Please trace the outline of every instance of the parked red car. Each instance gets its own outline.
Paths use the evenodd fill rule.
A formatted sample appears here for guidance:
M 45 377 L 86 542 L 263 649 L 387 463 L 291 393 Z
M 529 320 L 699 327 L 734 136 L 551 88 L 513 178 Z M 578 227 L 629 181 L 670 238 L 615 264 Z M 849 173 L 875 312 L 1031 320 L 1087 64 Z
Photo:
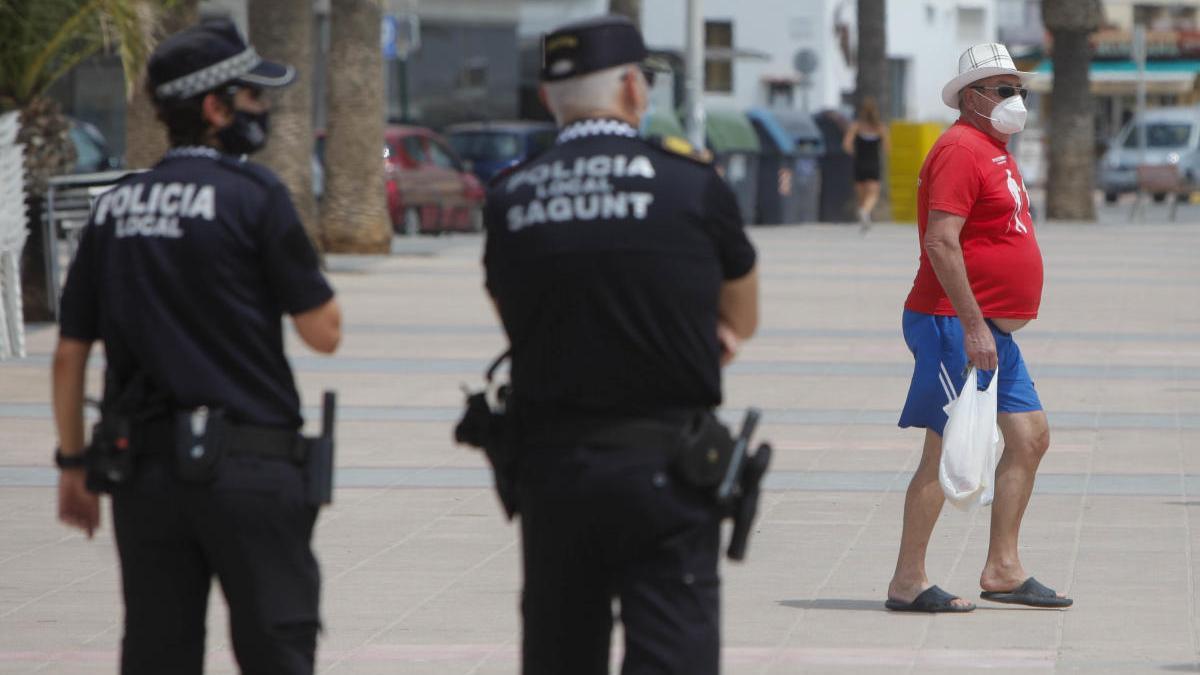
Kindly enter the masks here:
M 424 127 L 395 125 L 386 127 L 384 154 L 388 206 L 394 230 L 400 234 L 435 233 L 447 231 L 480 231 L 482 227 L 482 205 L 485 194 L 481 182 L 466 167 L 442 136 Z

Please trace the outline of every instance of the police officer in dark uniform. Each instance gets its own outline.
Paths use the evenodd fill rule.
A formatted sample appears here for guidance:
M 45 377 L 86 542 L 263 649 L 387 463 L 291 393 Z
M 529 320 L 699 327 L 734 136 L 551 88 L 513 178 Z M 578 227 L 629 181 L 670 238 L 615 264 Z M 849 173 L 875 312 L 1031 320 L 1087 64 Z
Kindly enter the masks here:
M 674 440 L 698 418 L 709 420 L 722 399 L 720 367 L 757 328 L 757 256 L 743 229 L 734 194 L 705 158 L 680 139 L 656 143 L 639 139 L 638 126 L 647 106 L 651 63 L 639 31 L 624 18 L 604 17 L 561 27 L 543 38 L 542 96 L 561 128 L 554 148 L 497 178 L 490 186 L 486 208 L 485 282 L 511 344 L 511 389 L 507 398 L 517 458 L 515 480 L 523 543 L 523 673 L 549 675 L 607 673 L 615 597 L 626 637 L 623 673 L 710 674 L 719 669 L 719 512 L 708 491 L 682 479 Z
M 319 571 L 310 543 L 318 507 L 306 498 L 304 462 L 311 448 L 300 438 L 300 400 L 283 347 L 282 314 L 290 314 L 300 338 L 318 352 L 333 353 L 340 339 L 340 311 L 284 185 L 268 170 L 239 157 L 263 147 L 269 106 L 262 89 L 291 83 L 294 69 L 261 59 L 228 20 L 205 22 L 165 39 L 148 60 L 148 88 L 173 146 L 152 170 L 129 177 L 96 200 L 62 296 L 60 336 L 53 365 L 53 401 L 60 443 L 59 519 L 92 535 L 99 524 L 98 490 L 109 491 L 126 609 L 121 661 L 122 673 L 201 673 L 203 666 L 206 609 L 211 578 L 217 576 L 229 606 L 233 649 L 242 671 L 250 673 L 312 673 L 318 628 Z M 106 371 L 101 417 L 86 453 L 82 413 L 86 364 L 93 342 L 103 341 Z

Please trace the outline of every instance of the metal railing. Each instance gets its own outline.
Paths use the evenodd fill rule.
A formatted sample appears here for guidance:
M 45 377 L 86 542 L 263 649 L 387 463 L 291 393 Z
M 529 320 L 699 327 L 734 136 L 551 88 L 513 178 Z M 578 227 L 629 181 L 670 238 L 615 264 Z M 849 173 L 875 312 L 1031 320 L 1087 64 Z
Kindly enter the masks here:
M 57 317 L 63 279 L 66 271 L 74 257 L 82 231 L 87 222 L 96 199 L 123 178 L 139 171 L 116 170 L 89 174 L 76 174 L 53 177 L 49 179 L 42 225 L 43 227 L 48 309 Z

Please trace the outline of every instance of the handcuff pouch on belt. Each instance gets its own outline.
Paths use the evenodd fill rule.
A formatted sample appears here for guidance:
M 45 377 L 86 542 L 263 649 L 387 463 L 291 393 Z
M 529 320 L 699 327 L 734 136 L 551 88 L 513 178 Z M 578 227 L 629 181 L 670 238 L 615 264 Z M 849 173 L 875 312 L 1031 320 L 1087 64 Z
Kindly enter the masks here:
M 672 466 L 680 479 L 686 484 L 706 491 L 715 488 L 725 475 L 732 457 L 734 440 L 728 430 L 711 412 L 705 411 L 690 418 L 682 432 L 679 444 L 673 453 Z
M 232 430 L 224 410 L 201 407 L 195 409 L 176 412 L 173 420 L 174 436 L 173 453 L 176 476 L 183 482 L 195 484 L 206 484 L 215 479 L 219 464 L 229 448 Z
M 495 373 L 503 362 L 509 358 L 511 352 L 507 350 L 491 362 L 486 372 L 484 389 L 475 391 L 464 389 L 466 396 L 464 412 L 454 431 L 457 443 L 483 450 L 492 469 L 494 486 L 507 516 L 511 520 L 519 511 L 516 488 L 517 456 L 512 439 L 511 418 L 511 399 L 509 385 L 494 385 Z

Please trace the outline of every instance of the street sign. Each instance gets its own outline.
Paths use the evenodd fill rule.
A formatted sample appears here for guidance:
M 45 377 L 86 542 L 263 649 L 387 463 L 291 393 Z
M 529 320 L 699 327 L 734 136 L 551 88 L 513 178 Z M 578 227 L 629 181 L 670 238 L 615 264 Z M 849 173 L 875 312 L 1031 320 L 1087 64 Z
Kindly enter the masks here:
M 389 60 L 400 59 L 405 60 L 420 47 L 420 34 L 419 19 L 415 14 L 395 15 L 390 14 L 382 16 L 381 33 L 381 45 L 384 57 Z
M 419 18 L 416 14 L 410 13 L 395 16 L 395 48 L 399 58 L 406 59 L 420 48 L 420 23 Z
M 391 60 L 398 58 L 396 45 L 397 29 L 397 17 L 390 15 L 386 15 L 382 17 L 381 28 L 381 46 L 384 58 Z
M 793 64 L 795 70 L 803 74 L 810 74 L 815 71 L 819 63 L 819 58 L 814 50 L 807 48 L 802 48 L 795 53 Z

